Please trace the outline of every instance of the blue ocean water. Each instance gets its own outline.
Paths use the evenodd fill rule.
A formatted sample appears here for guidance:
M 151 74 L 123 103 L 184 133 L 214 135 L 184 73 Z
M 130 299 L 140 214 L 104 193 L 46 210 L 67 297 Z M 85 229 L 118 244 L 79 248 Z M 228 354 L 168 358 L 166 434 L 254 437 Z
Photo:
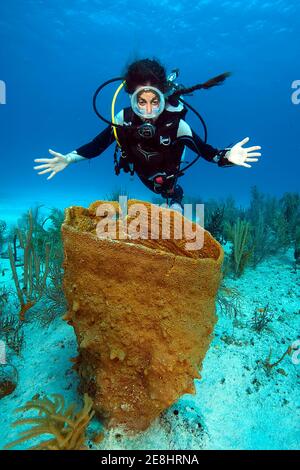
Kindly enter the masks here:
M 249 188 L 254 185 L 271 194 L 280 195 L 286 191 L 299 191 L 299 145 L 298 133 L 300 106 L 292 103 L 292 83 L 299 78 L 299 5 L 296 0 L 256 1 L 148 1 L 146 6 L 138 1 L 114 1 L 109 4 L 101 0 L 47 1 L 13 1 L 1 1 L 0 14 L 0 79 L 6 83 L 6 104 L 0 106 L 1 192 L 1 204 L 21 204 L 24 199 L 51 202 L 51 200 L 75 204 L 82 199 L 92 200 L 120 185 L 125 187 L 138 196 L 150 199 L 152 195 L 137 179 L 130 184 L 128 175 L 115 176 L 113 170 L 113 147 L 87 165 L 75 165 L 47 182 L 45 176 L 38 176 L 33 169 L 33 159 L 47 157 L 49 147 L 64 154 L 89 141 L 103 129 L 104 125 L 92 111 L 91 98 L 96 87 L 107 79 L 120 75 L 128 63 L 135 58 L 158 57 L 169 70 L 179 67 L 180 71 L 180 82 L 189 86 L 228 70 L 234 73 L 222 87 L 197 92 L 189 99 L 206 120 L 208 128 L 208 143 L 221 148 L 250 136 L 249 144 L 262 146 L 262 159 L 251 168 L 221 169 L 203 160 L 181 179 L 186 194 L 205 197 L 222 197 L 230 193 L 243 204 L 249 199 Z M 109 116 L 113 88 L 106 90 L 100 108 Z M 198 122 L 190 112 L 187 119 L 199 134 L 204 136 Z
M 92 110 L 92 97 L 95 90 L 102 82 L 121 75 L 131 61 L 146 57 L 159 59 L 169 71 L 180 68 L 180 82 L 187 86 L 202 82 L 225 71 L 231 71 L 232 75 L 222 86 L 194 93 L 188 100 L 203 115 L 208 127 L 208 144 L 221 148 L 250 136 L 249 145 L 261 145 L 263 157 L 250 168 L 221 168 L 202 159 L 180 179 L 186 195 L 207 199 L 233 196 L 237 205 L 248 205 L 251 187 L 255 185 L 263 192 L 278 197 L 287 192 L 299 192 L 300 148 L 299 138 L 300 106 L 299 36 L 300 8 L 298 0 L 247 1 L 195 0 L 149 0 L 145 2 L 134 0 L 119 0 L 108 2 L 101 0 L 3 0 L 0 5 L 0 156 L 0 218 L 14 223 L 19 215 L 36 203 L 63 208 L 72 205 L 85 205 L 108 194 L 121 185 L 137 198 L 151 200 L 153 195 L 136 176 L 132 182 L 126 173 L 115 177 L 113 163 L 113 145 L 100 156 L 87 163 L 72 165 L 47 182 L 46 175 L 37 175 L 33 168 L 35 158 L 50 158 L 48 148 L 65 154 L 89 141 L 105 127 Z M 226 428 L 229 433 L 224 441 L 222 430 L 221 390 L 216 389 L 218 413 L 207 419 L 214 437 L 207 448 L 295 448 L 300 444 L 294 427 L 288 427 L 298 419 L 296 407 L 278 414 L 272 412 L 271 405 L 261 417 L 255 407 L 248 427 L 249 433 L 239 438 L 235 433 L 241 422 L 247 422 L 247 400 L 242 410 Z M 275 267 L 282 278 L 277 279 L 271 264 L 254 275 L 263 282 L 271 268 L 270 277 L 277 287 L 291 283 L 289 261 L 282 259 Z M 205 401 L 214 385 L 209 370 L 214 367 L 216 356 L 212 355 L 206 364 L 207 375 L 200 396 L 208 409 L 213 406 Z M 114 87 L 109 87 L 104 93 L 100 105 L 104 115 L 109 116 Z M 295 298 L 277 307 L 296 312 L 300 286 L 292 283 Z M 202 138 L 204 130 L 190 111 L 186 119 Z M 174 437 L 176 443 L 185 438 L 187 447 L 197 448 L 197 437 L 191 444 L 186 431 Z M 160 444 L 150 436 L 132 446 L 143 448 Z M 284 438 L 276 430 L 276 419 L 288 428 Z M 129 102 L 124 94 L 117 103 L 117 109 Z M 246 287 L 250 277 L 242 282 L 246 298 L 249 293 Z M 291 328 L 289 339 L 296 340 L 296 332 Z M 256 422 L 260 432 L 250 431 Z M 186 159 L 190 162 L 193 156 L 189 150 Z M 257 307 L 262 307 L 263 293 L 259 293 L 261 302 Z M 266 433 L 265 422 L 272 423 Z M 235 409 L 234 399 L 228 408 Z M 285 382 L 283 375 L 279 375 L 279 381 Z

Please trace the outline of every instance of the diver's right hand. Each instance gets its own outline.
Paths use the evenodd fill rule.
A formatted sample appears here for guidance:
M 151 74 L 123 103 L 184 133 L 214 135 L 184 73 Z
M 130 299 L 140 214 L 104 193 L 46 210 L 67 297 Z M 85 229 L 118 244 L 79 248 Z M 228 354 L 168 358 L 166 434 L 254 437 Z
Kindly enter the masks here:
M 47 180 L 51 179 L 54 176 L 59 172 L 65 169 L 71 162 L 68 158 L 68 156 L 54 151 L 50 149 L 49 148 L 49 153 L 55 157 L 50 159 L 45 158 L 39 159 L 35 159 L 34 161 L 38 163 L 44 163 L 41 165 L 35 166 L 34 169 L 37 170 L 44 170 L 38 172 L 39 175 L 47 173 L 52 173 L 48 176 Z

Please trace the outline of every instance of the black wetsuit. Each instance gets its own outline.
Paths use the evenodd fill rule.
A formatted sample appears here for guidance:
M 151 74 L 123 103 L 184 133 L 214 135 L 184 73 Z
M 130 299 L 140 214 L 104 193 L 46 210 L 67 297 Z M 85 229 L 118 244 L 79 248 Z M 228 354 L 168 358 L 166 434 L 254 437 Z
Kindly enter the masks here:
M 181 113 L 172 111 L 164 110 L 155 123 L 156 131 L 153 138 L 147 139 L 140 137 L 137 133 L 135 128 L 131 130 L 130 125 L 137 126 L 143 124 L 142 120 L 132 112 L 130 107 L 123 110 L 122 128 L 117 128 L 118 139 L 128 162 L 134 166 L 134 170 L 145 185 L 151 190 L 174 202 L 181 204 L 183 196 L 183 190 L 177 183 L 177 177 L 165 180 L 157 185 L 155 175 L 164 174 L 168 176 L 178 171 L 185 146 L 189 148 L 194 152 L 201 155 L 205 160 L 216 163 L 220 166 L 233 166 L 224 156 L 225 152 L 205 143 L 187 124 L 182 118 L 187 111 Z M 76 149 L 78 154 L 89 159 L 96 157 L 109 147 L 116 140 L 111 126 L 108 126 L 90 142 Z

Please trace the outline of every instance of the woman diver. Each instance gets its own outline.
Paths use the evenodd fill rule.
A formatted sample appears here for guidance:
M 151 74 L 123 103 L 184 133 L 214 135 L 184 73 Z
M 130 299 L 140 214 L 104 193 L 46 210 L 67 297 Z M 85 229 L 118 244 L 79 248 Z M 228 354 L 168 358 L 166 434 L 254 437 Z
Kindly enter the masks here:
M 198 89 L 207 89 L 220 84 L 228 77 L 229 73 L 222 74 L 202 84 L 187 88 L 174 84 L 179 72 L 175 70 L 168 78 L 165 69 L 157 60 L 143 59 L 133 63 L 128 67 L 124 77 L 110 80 L 99 87 L 94 96 L 94 109 L 98 116 L 109 125 L 90 142 L 65 155 L 49 149 L 52 158 L 35 159 L 34 161 L 43 164 L 33 167 L 40 174 L 50 173 L 48 180 L 72 163 L 93 158 L 99 155 L 116 140 L 117 144 L 114 157 L 116 175 L 121 169 L 132 174 L 136 172 L 142 182 L 151 190 L 162 195 L 166 200 L 171 209 L 182 211 L 183 188 L 177 183 L 178 177 L 183 175 L 185 170 L 197 161 L 200 156 L 206 160 L 215 163 L 221 167 L 237 165 L 250 168 L 250 163 L 258 161 L 260 146 L 242 147 L 249 141 L 248 137 L 237 143 L 230 148 L 218 149 L 206 143 L 207 133 L 204 121 L 194 108 L 181 97 Z M 112 106 L 112 121 L 105 119 L 98 111 L 96 105 L 96 99 L 100 91 L 108 84 L 118 80 L 123 80 L 115 95 Z M 200 119 L 204 127 L 205 133 L 204 141 L 192 130 L 185 120 L 187 108 L 191 109 Z M 114 105 L 116 97 L 122 86 L 129 95 L 131 103 L 131 107 L 123 109 L 115 116 Z M 189 148 L 198 155 L 190 164 L 181 169 L 185 147 Z M 120 157 L 118 160 L 118 150 L 120 150 Z

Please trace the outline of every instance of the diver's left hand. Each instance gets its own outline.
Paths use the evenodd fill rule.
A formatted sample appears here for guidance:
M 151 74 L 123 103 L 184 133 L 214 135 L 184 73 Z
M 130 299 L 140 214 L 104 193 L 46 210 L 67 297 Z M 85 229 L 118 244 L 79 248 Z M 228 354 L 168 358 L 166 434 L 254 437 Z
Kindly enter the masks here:
M 249 137 L 246 137 L 241 141 L 234 145 L 225 155 L 228 160 L 232 163 L 236 165 L 243 166 L 247 168 L 252 168 L 247 162 L 257 162 L 259 158 L 252 158 L 255 157 L 260 157 L 261 153 L 252 151 L 256 150 L 260 150 L 262 148 L 259 146 L 254 146 L 246 148 L 241 147 L 249 141 Z

